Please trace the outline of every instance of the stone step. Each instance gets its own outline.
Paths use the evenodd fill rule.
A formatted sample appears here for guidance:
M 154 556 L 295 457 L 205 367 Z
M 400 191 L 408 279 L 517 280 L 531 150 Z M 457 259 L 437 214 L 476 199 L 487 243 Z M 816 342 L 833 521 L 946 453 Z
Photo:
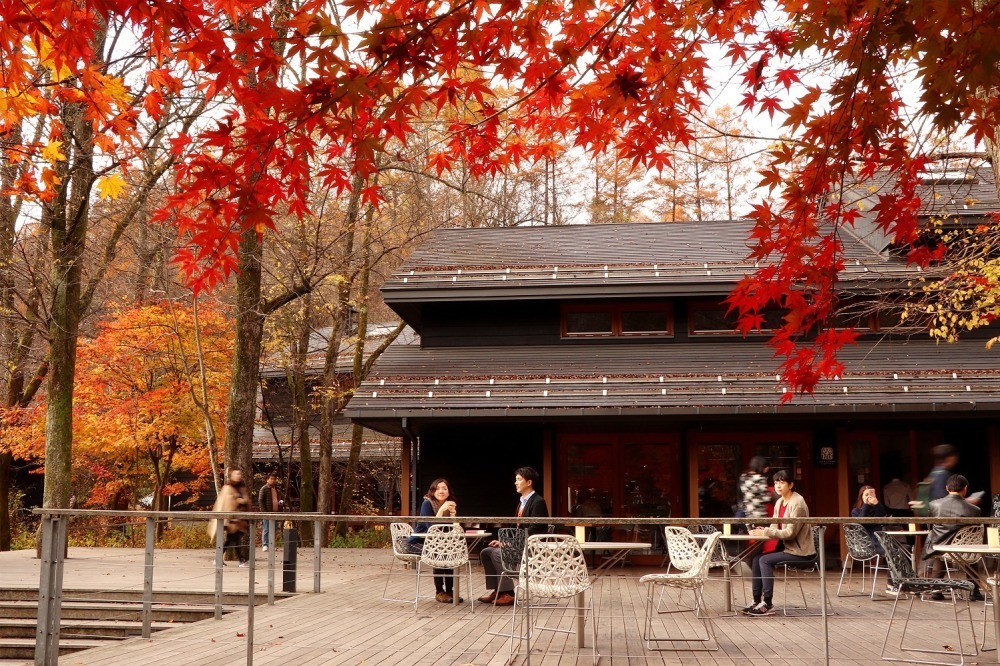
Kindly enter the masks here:
M 60 639 L 118 639 L 142 635 L 142 621 L 107 621 L 68 619 L 62 619 L 60 625 Z M 34 638 L 37 630 L 37 620 L 33 618 L 23 618 L 19 619 L 0 619 L 0 640 L 11 638 Z M 155 621 L 150 624 L 153 632 L 181 626 L 184 623 Z
M 64 601 L 89 601 L 93 600 L 130 602 L 143 600 L 143 590 L 135 590 L 68 589 L 64 588 L 62 594 Z M 153 591 L 153 601 L 167 603 L 214 605 L 214 591 Z M 38 588 L 27 588 L 8 587 L 0 589 L 0 601 L 38 601 Z M 222 596 L 222 604 L 246 605 L 248 596 L 245 592 L 225 592 Z M 267 601 L 266 591 L 255 593 L 255 602 L 258 606 Z M 275 599 L 291 598 L 291 593 L 275 591 Z
M 33 660 L 35 649 L 35 639 L 13 638 L 0 639 L 0 659 L 13 660 Z M 107 640 L 79 639 L 60 639 L 59 654 L 63 655 L 79 651 L 107 645 Z
M 60 617 L 64 619 L 83 619 L 107 621 L 141 621 L 142 603 L 91 601 L 87 602 L 64 601 L 61 606 Z M 210 606 L 154 603 L 152 609 L 152 621 L 182 623 L 198 621 L 214 617 L 214 607 Z M 0 602 L 0 618 L 25 619 L 36 619 L 38 614 L 38 605 L 36 601 L 10 601 Z M 244 610 L 247 606 L 223 605 L 223 613 Z

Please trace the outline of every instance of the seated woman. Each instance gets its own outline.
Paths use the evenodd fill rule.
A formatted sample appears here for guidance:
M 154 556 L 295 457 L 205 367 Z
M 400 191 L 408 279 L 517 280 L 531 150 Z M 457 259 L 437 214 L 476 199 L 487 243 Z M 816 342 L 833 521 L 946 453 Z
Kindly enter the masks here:
M 816 553 L 810 526 L 806 524 L 796 524 L 782 525 L 779 519 L 786 518 L 805 517 L 809 515 L 808 508 L 802 496 L 794 491 L 794 480 L 786 470 L 779 470 L 773 474 L 774 488 L 778 496 L 774 511 L 774 518 L 778 520 L 769 526 L 750 530 L 751 535 L 769 539 L 752 562 L 753 603 L 742 610 L 744 614 L 752 616 L 773 615 L 774 568 L 780 563 L 811 560 Z
M 871 486 L 867 485 L 863 485 L 859 491 L 857 500 L 855 505 L 851 512 L 851 517 L 884 517 L 888 515 L 888 512 L 884 505 L 878 500 L 875 489 Z M 871 524 L 865 524 L 864 527 L 868 533 L 875 548 L 880 554 L 884 555 L 881 545 L 875 537 L 874 533 L 883 529 L 881 525 Z
M 444 478 L 439 478 L 432 481 L 420 509 L 419 515 L 429 517 L 433 516 L 440 517 L 456 516 L 457 506 L 454 496 L 451 492 L 449 483 Z M 434 582 L 436 591 L 435 600 L 444 603 L 451 603 L 453 599 L 453 589 L 454 579 L 453 570 L 434 568 Z M 424 540 L 419 537 L 410 537 L 407 542 L 407 551 L 418 555 L 422 552 Z M 433 523 L 425 522 L 419 522 L 414 525 L 414 532 L 421 533 L 426 533 Z

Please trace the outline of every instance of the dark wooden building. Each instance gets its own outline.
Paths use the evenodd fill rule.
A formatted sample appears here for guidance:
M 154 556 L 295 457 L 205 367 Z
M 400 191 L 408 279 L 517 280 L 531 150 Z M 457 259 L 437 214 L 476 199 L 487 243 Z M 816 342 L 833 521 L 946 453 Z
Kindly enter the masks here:
M 1000 371 L 995 353 L 984 349 L 984 339 L 997 331 L 975 332 L 956 344 L 937 344 L 923 332 L 904 327 L 892 308 L 869 308 L 875 297 L 910 281 L 917 273 L 887 245 L 845 234 L 846 265 L 841 282 L 843 302 L 857 305 L 844 316 L 862 333 L 858 344 L 843 350 L 844 375 L 782 405 L 786 388 L 765 334 L 747 337 L 737 334 L 722 302 L 736 282 L 755 267 L 746 261 L 749 222 L 728 222 L 456 230 L 436 231 L 383 286 L 384 299 L 420 336 L 388 350 L 348 406 L 347 415 L 374 430 L 403 438 L 403 475 L 413 478 L 402 505 L 412 509 L 430 479 L 445 475 L 457 490 L 463 515 L 508 514 L 513 502 L 512 470 L 528 463 L 542 471 L 546 496 L 556 515 L 661 516 L 731 516 L 737 497 L 737 478 L 753 455 L 767 455 L 774 468 L 791 468 L 814 515 L 847 515 L 862 482 L 880 488 L 895 476 L 914 484 L 931 470 L 931 447 L 947 441 L 960 449 L 959 470 L 969 477 L 974 490 L 1000 491 Z

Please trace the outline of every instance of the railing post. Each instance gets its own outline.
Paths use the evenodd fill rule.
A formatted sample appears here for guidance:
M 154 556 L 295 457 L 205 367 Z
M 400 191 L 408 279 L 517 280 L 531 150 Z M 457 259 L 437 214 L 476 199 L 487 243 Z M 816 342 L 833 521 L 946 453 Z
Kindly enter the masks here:
M 58 662 L 64 552 L 66 547 L 66 517 L 45 515 L 42 519 L 42 559 L 40 573 L 38 616 L 36 631 L 35 666 L 56 666 Z
M 268 605 L 274 605 L 275 566 L 276 534 L 276 521 L 269 518 L 269 537 L 270 541 L 268 552 Z
M 318 594 L 321 590 L 321 567 L 322 545 L 323 536 L 322 531 L 322 522 L 315 519 L 313 532 L 314 540 L 314 579 L 313 592 Z
M 145 557 L 142 618 L 142 638 L 147 639 L 151 637 L 152 607 L 153 576 L 154 554 L 156 522 L 154 518 L 147 516 L 145 535 Z
M 820 581 L 820 602 L 822 610 L 823 645 L 824 651 L 824 663 L 829 666 L 830 660 L 829 629 L 827 607 L 826 568 L 825 543 L 825 537 L 826 525 L 819 525 L 819 542 L 820 546 L 818 555 L 819 559 Z
M 222 518 L 217 519 L 216 540 L 215 577 L 215 593 L 214 597 L 215 611 L 214 617 L 218 620 L 222 618 L 223 580 L 224 551 L 223 548 L 225 536 L 225 520 Z
M 248 596 L 247 623 L 247 649 L 246 662 L 247 666 L 252 666 L 253 662 L 254 638 L 255 585 L 255 553 L 256 545 L 255 522 L 248 519 L 249 573 Z

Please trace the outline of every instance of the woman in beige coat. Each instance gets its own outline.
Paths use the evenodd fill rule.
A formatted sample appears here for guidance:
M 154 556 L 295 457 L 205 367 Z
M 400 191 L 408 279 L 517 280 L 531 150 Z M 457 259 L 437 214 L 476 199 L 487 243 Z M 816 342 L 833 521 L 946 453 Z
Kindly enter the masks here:
M 781 563 L 812 560 L 816 553 L 810 525 L 804 524 L 785 524 L 775 521 L 770 526 L 751 530 L 750 535 L 768 539 L 752 564 L 753 603 L 742 610 L 744 614 L 754 616 L 770 615 L 774 613 L 773 606 L 774 568 Z M 808 508 L 802 496 L 794 491 L 794 480 L 786 470 L 778 470 L 773 476 L 774 489 L 779 496 L 774 509 L 774 518 L 780 521 L 781 518 L 808 517 Z
M 251 510 L 251 500 L 240 470 L 232 469 L 229 473 L 229 480 L 220 491 L 213 510 L 223 512 L 247 512 Z M 246 566 L 249 558 L 243 545 L 242 541 L 248 530 L 248 521 L 244 519 L 225 519 L 225 526 L 226 534 L 223 549 L 232 548 L 236 553 L 241 566 Z M 214 542 L 216 520 L 211 520 L 208 531 L 210 539 Z

